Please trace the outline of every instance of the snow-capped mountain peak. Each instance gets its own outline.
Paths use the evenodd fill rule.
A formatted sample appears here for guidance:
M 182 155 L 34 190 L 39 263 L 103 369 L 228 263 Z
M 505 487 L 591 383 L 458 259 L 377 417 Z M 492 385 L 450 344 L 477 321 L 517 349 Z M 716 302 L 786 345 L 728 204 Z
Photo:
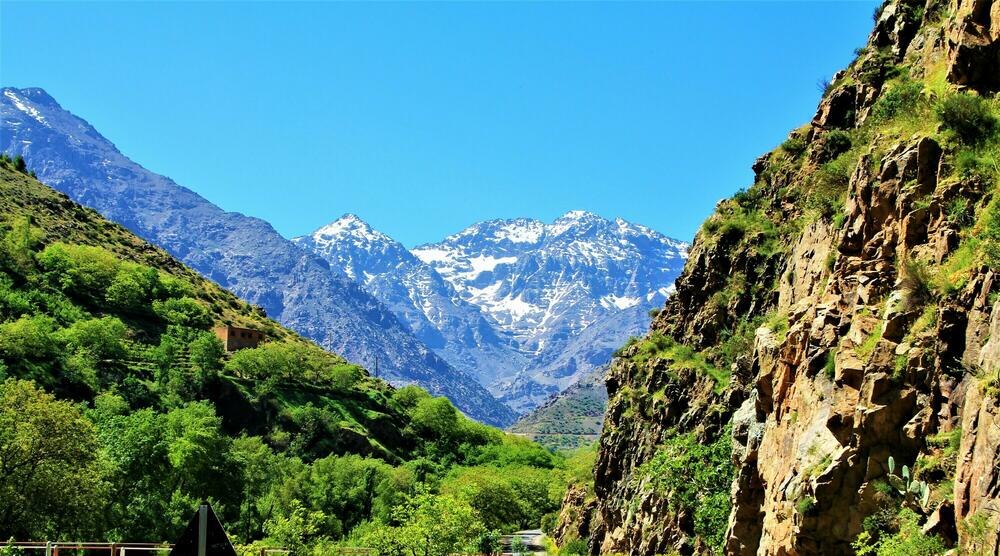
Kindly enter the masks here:
M 369 244 L 384 244 L 397 243 L 391 237 L 374 229 L 365 221 L 353 213 L 347 213 L 336 220 L 316 230 L 310 236 L 316 241 L 343 241 L 347 240 Z

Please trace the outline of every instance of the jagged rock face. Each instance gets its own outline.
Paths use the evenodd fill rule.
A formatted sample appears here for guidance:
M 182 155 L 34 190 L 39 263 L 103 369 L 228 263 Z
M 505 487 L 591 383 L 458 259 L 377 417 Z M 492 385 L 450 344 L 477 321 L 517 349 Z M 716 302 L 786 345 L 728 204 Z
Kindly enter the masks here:
M 377 354 L 381 376 L 397 384 L 419 384 L 434 394 L 447 396 L 464 412 L 487 423 L 503 426 L 512 422 L 515 414 L 467 375 L 455 369 L 412 335 L 384 305 L 360 288 L 353 281 L 330 271 L 327 262 L 301 249 L 278 234 L 266 221 L 236 213 L 226 212 L 195 193 L 134 163 L 85 121 L 67 111 L 42 89 L 4 89 L 0 98 L 0 149 L 11 155 L 22 155 L 44 183 L 91 207 L 168 251 L 186 264 L 246 300 L 264 308 L 268 315 L 303 335 L 361 365 L 372 368 Z
M 419 246 L 411 252 L 394 240 L 351 214 L 294 241 L 319 255 L 388 306 L 422 340 L 450 364 L 474 377 L 516 411 L 528 411 L 607 361 L 615 348 L 631 335 L 641 334 L 649 325 L 648 309 L 661 305 L 685 261 L 687 244 L 668 238 L 648 228 L 618 219 L 611 221 L 583 211 L 571 211 L 551 224 L 529 219 L 497 220 L 476 224 L 438 244 Z
M 831 156 L 823 153 L 838 129 L 853 129 L 870 122 L 889 75 L 885 59 L 922 78 L 937 70 L 954 84 L 983 92 L 994 91 L 992 67 L 1000 2 L 891 2 L 882 8 L 867 49 L 849 69 L 839 74 L 808 129 L 792 134 L 807 145 L 797 167 L 784 147 L 756 161 L 757 184 L 752 190 L 722 203 L 697 238 L 676 289 L 651 329 L 713 357 L 729 348 L 741 322 L 760 326 L 732 361 L 732 380 L 725 392 L 715 392 L 702 374 L 677 372 L 670 360 L 635 358 L 637 346 L 625 348 L 608 375 L 609 408 L 595 470 L 596 505 L 591 553 L 707 553 L 712 549 L 694 537 L 692 517 L 670 509 L 670 492 L 658 491 L 640 471 L 670 435 L 691 431 L 708 444 L 730 423 L 735 469 L 724 553 L 738 555 L 854 554 L 851 544 L 864 529 L 864 520 L 885 508 L 890 459 L 932 483 L 929 508 L 908 501 L 925 518 L 925 529 L 974 554 L 1000 554 L 1000 426 L 1000 402 L 982 378 L 1000 373 L 1000 284 L 990 267 L 970 264 L 946 293 L 921 293 L 911 260 L 945 269 L 969 233 L 959 222 L 986 209 L 996 188 L 977 176 L 955 173 L 957 144 L 943 141 L 931 124 L 914 135 L 875 130 L 856 147 L 858 164 L 844 182 L 846 200 L 842 213 L 826 215 L 809 206 Z M 939 439 L 960 434 L 960 445 L 947 457 Z M 775 233 L 746 215 L 756 210 L 779 230 Z M 961 532 L 977 518 L 986 532 L 977 536 Z M 635 393 L 660 390 L 665 396 L 650 400 Z M 775 315 L 788 324 L 775 324 L 764 315 Z

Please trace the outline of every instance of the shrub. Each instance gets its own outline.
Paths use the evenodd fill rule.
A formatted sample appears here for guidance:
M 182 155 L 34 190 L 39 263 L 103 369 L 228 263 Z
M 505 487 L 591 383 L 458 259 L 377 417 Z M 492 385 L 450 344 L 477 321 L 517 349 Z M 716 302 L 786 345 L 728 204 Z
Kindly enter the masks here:
M 914 258 L 908 258 L 903 261 L 901 272 L 901 281 L 900 285 L 902 293 L 901 308 L 904 312 L 908 312 L 920 309 L 933 299 L 933 292 L 932 288 L 933 278 L 926 264 Z
M 797 501 L 796 506 L 796 511 L 801 515 L 810 515 L 815 511 L 817 500 L 811 496 L 804 496 Z
M 121 262 L 111 253 L 103 248 L 81 245 L 72 245 L 61 243 L 55 243 L 46 247 L 37 257 L 38 262 L 44 271 L 49 283 L 75 297 L 82 296 L 97 300 L 103 300 L 107 289 L 118 273 Z
M 793 134 L 781 144 L 781 148 L 790 155 L 795 158 L 799 157 L 808 147 L 808 143 L 804 138 L 797 134 Z
M 975 220 L 974 207 L 970 201 L 964 197 L 957 197 L 950 202 L 947 207 L 947 220 L 960 228 L 966 228 L 974 224 Z
M 985 260 L 988 266 L 995 271 L 1000 269 L 1000 199 L 994 198 L 991 203 L 987 206 L 983 223 L 984 229 L 982 234 L 983 238 L 983 251 L 985 256 Z
M 431 397 L 429 393 L 420 387 L 413 385 L 408 385 L 399 388 L 393 392 L 392 398 L 406 410 L 410 410 L 416 407 L 421 400 Z
M 885 121 L 890 120 L 899 115 L 903 115 L 915 109 L 921 99 L 922 87 L 921 83 L 907 79 L 905 79 L 890 88 L 880 96 L 873 108 L 872 115 L 878 121 Z
M 825 160 L 831 160 L 848 151 L 852 145 L 852 141 L 850 136 L 847 132 L 840 130 L 831 130 L 823 136 L 823 152 Z
M 190 360 L 195 365 L 205 371 L 217 371 L 222 369 L 222 359 L 224 355 L 224 347 L 222 343 L 214 334 L 206 332 L 198 335 L 195 339 L 190 342 L 189 347 Z
M 650 482 L 654 488 L 666 494 L 671 509 L 694 515 L 694 533 L 716 550 L 720 550 L 724 543 L 730 507 L 729 492 L 734 473 L 730 435 L 730 429 L 728 425 L 711 444 L 705 444 L 699 441 L 693 433 L 675 435 L 668 438 L 653 458 L 639 468 L 638 476 L 650 477 Z
M 589 554 L 586 540 L 577 538 L 566 542 L 563 547 L 560 548 L 559 553 L 562 554 L 578 556 Z
M 13 358 L 45 358 L 54 354 L 56 345 L 51 336 L 56 329 L 56 324 L 54 320 L 44 315 L 32 316 L 25 315 L 15 321 L 0 324 L 0 353 Z
M 22 173 L 27 174 L 27 168 L 25 159 L 21 155 L 17 155 L 12 162 L 14 166 L 17 171 Z
M 939 537 L 926 535 L 922 531 L 919 521 L 919 516 L 910 509 L 902 509 L 896 517 L 897 531 L 863 531 L 852 545 L 858 556 L 935 556 L 945 553 L 946 547 Z M 877 538 L 873 533 L 882 534 Z
M 836 358 L 837 350 L 834 348 L 827 353 L 824 365 L 824 374 L 828 379 L 832 380 L 835 378 L 836 368 Z
M 992 135 L 998 122 L 986 102 L 980 97 L 965 93 L 955 93 L 944 98 L 936 107 L 935 111 L 943 126 L 954 133 L 961 141 L 971 144 L 975 144 Z
M 101 359 L 115 359 L 124 357 L 125 351 L 126 326 L 117 318 L 108 316 L 102 318 L 82 320 L 74 323 L 60 333 L 70 351 L 84 350 Z
M 33 227 L 29 218 L 19 218 L 14 221 L 10 229 L 4 233 L 0 234 L 0 268 L 5 267 L 12 271 L 24 275 L 33 272 L 34 266 L 34 252 L 42 238 L 41 232 Z

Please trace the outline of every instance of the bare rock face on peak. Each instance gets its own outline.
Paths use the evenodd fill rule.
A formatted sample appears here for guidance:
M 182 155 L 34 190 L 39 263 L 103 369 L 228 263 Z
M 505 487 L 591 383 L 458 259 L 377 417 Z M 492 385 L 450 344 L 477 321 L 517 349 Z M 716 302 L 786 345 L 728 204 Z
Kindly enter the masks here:
M 596 501 L 567 495 L 563 516 L 586 514 L 591 553 L 773 555 L 884 553 L 941 554 L 953 547 L 958 554 L 1000 554 L 1000 245 L 1000 172 L 1000 98 L 996 97 L 999 0 L 890 0 L 881 7 L 869 42 L 849 68 L 837 74 L 810 124 L 793 132 L 781 146 L 756 161 L 754 186 L 720 203 L 697 236 L 676 287 L 646 337 L 622 347 L 606 375 L 609 403 L 594 472 Z
M 461 411 L 484 422 L 501 426 L 512 423 L 515 413 L 492 396 L 475 379 L 453 367 L 413 335 L 388 308 L 344 275 L 331 271 L 327 262 L 279 235 L 265 220 L 225 211 L 190 190 L 148 170 L 129 159 L 85 121 L 67 111 L 41 89 L 4 89 L 0 95 L 0 149 L 13 156 L 22 155 L 41 181 L 123 225 L 145 239 L 160 246 L 191 267 L 245 299 L 264 308 L 269 316 L 355 363 L 373 368 L 377 356 L 380 375 L 398 385 L 416 383 L 434 394 L 447 396 Z

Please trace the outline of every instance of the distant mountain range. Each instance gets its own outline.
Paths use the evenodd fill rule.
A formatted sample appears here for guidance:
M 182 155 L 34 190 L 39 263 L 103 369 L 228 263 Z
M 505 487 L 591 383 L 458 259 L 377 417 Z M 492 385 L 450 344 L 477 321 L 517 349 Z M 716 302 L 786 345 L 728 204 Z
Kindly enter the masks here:
M 612 352 L 630 335 L 639 334 L 649 326 L 648 309 L 662 305 L 686 259 L 687 244 L 619 218 L 612 221 L 584 211 L 570 211 L 550 224 L 530 219 L 494 220 L 476 224 L 435 244 L 419 246 L 411 251 L 351 213 L 294 242 L 316 253 L 385 304 L 424 342 L 455 367 L 473 376 L 518 412 L 529 410 L 609 360 Z
M 418 383 L 436 395 L 446 395 L 463 412 L 486 423 L 503 426 L 512 422 L 516 414 L 470 377 L 454 368 L 417 338 L 383 304 L 341 273 L 331 272 L 325 260 L 295 246 L 262 220 L 222 210 L 197 194 L 131 161 L 84 120 L 63 109 L 53 98 L 40 88 L 21 89 L 5 88 L 0 91 L 0 149 L 11 155 L 22 155 L 43 182 L 125 226 L 147 240 L 162 247 L 189 266 L 248 301 L 263 307 L 269 316 L 354 362 L 371 367 L 378 356 L 380 375 L 396 384 Z
M 273 318 L 354 362 L 373 368 L 377 357 L 380 375 L 397 384 L 418 383 L 437 395 L 446 395 L 466 414 L 493 425 L 506 425 L 610 360 L 611 354 L 628 336 L 640 333 L 649 327 L 648 309 L 662 305 L 687 257 L 687 244 L 621 219 L 610 220 L 582 211 L 571 211 L 549 224 L 529 219 L 493 220 L 476 224 L 437 243 L 409 249 L 350 213 L 306 236 L 287 241 L 263 220 L 225 211 L 186 188 L 131 161 L 84 120 L 66 111 L 42 89 L 4 89 L 0 95 L 0 149 L 11 155 L 22 155 L 44 182 L 159 245 L 195 269 L 250 302 L 262 306 Z

